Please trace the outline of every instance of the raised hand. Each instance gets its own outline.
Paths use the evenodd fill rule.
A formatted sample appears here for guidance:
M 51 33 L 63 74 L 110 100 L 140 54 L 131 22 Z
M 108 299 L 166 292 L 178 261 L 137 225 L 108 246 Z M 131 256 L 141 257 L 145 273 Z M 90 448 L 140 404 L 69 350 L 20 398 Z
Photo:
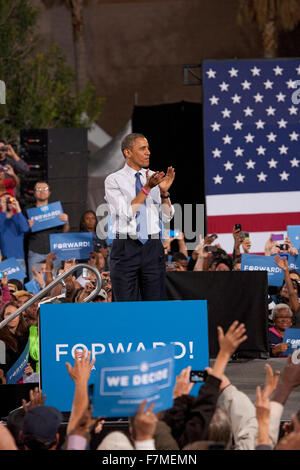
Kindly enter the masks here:
M 288 261 L 286 257 L 282 257 L 279 255 L 275 255 L 274 260 L 275 258 L 275 262 L 279 268 L 280 267 L 283 271 L 288 271 L 289 269 Z
M 190 382 L 190 376 L 191 366 L 188 366 L 188 367 L 182 370 L 180 374 L 176 377 L 176 380 L 173 392 L 173 397 L 174 399 L 180 396 L 189 394 L 194 384 Z
M 69 362 L 66 363 L 66 365 L 69 375 L 75 383 L 82 381 L 88 382 L 90 374 L 96 360 L 94 359 L 90 361 L 91 356 L 91 352 L 89 350 L 86 355 L 86 351 L 79 351 L 78 348 L 75 352 L 75 360 L 73 368 Z
M 156 403 L 151 403 L 147 411 L 145 411 L 145 407 L 147 402 L 148 401 L 144 400 L 139 407 L 136 415 L 133 422 L 134 436 L 136 441 L 148 440 L 153 438 L 155 432 L 156 426 L 158 419 L 156 415 L 152 411 Z
M 175 171 L 173 167 L 168 167 L 167 172 L 165 176 L 159 184 L 159 187 L 162 192 L 167 192 L 172 184 L 175 178 Z
M 221 351 L 230 356 L 235 352 L 239 345 L 247 339 L 247 335 L 245 335 L 246 329 L 243 323 L 239 324 L 239 321 L 234 321 L 227 331 L 225 335 L 224 334 L 222 327 L 218 326 L 217 328 L 218 336 L 218 340 L 220 348 L 220 353 Z

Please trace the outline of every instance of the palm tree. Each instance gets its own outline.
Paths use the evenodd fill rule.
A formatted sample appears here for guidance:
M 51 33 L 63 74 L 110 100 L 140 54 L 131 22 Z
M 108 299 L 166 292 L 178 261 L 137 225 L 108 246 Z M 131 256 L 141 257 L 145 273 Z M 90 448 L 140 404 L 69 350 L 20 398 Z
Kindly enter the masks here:
M 92 0 L 43 0 L 43 3 L 49 8 L 59 5 L 66 5 L 70 9 L 72 17 L 73 38 L 74 46 L 75 62 L 77 82 L 77 92 L 84 90 L 88 82 L 87 66 L 87 62 L 86 57 L 87 56 L 84 32 L 84 15 L 83 17 L 84 7 Z
M 273 58 L 277 56 L 278 42 L 278 37 L 279 31 L 290 31 L 294 29 L 300 20 L 300 0 L 239 0 L 238 19 L 239 24 L 242 24 L 247 21 L 254 23 L 257 25 L 262 35 L 262 43 L 265 58 Z

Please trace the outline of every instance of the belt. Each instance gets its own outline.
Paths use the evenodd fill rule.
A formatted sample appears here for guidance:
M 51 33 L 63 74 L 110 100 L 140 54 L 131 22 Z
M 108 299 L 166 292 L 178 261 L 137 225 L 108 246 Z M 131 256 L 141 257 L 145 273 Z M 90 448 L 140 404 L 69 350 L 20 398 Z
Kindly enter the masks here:
M 128 239 L 128 238 L 133 240 L 137 240 L 138 242 L 138 239 L 136 235 L 128 235 L 127 233 L 125 238 L 125 234 L 116 233 L 115 238 L 118 239 Z M 160 233 L 155 233 L 157 234 L 152 234 L 148 235 L 147 239 L 160 239 Z M 135 238 L 132 238 L 133 237 Z

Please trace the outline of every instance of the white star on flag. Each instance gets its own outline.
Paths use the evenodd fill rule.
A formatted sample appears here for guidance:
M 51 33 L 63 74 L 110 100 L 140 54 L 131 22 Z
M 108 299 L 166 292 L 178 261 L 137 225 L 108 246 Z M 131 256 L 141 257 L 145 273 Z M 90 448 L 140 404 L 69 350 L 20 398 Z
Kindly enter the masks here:
M 239 147 L 235 149 L 234 152 L 237 158 L 239 156 L 243 156 L 244 150 L 245 149 L 243 149 Z
M 236 180 L 236 183 L 244 183 L 244 181 L 245 175 L 242 175 L 240 172 L 239 174 L 235 176 Z
M 213 150 L 212 153 L 214 158 L 221 158 L 222 151 L 219 149 L 217 148 Z
M 286 82 L 286 84 L 289 89 L 293 89 L 297 87 L 296 86 L 295 80 L 294 82 L 291 78 L 290 80 Z
M 226 108 L 222 111 L 221 112 L 223 116 L 223 118 L 230 118 L 231 112 L 232 111 L 227 108 Z
M 254 94 L 254 98 L 256 103 L 260 102 L 264 102 L 263 101 L 264 96 L 259 93 L 258 92 L 255 96 Z
M 215 122 L 211 125 L 213 132 L 220 131 L 221 125 L 219 123 Z
M 210 98 L 209 99 L 210 101 L 212 106 L 214 105 L 218 105 L 219 101 L 219 98 L 214 95 Z
M 271 142 L 275 142 L 277 137 L 277 135 L 272 132 L 271 133 L 267 135 L 268 141 Z
M 287 123 L 288 122 L 283 119 L 283 118 L 279 121 L 278 122 L 279 128 L 286 128 Z
M 225 171 L 231 171 L 234 165 L 234 164 L 229 161 L 227 161 L 227 162 L 223 164 L 225 168 Z
M 268 79 L 265 83 L 264 81 L 265 89 L 272 89 L 273 87 L 273 83 L 275 82 L 272 82 Z
M 249 135 L 244 136 L 244 137 L 246 141 L 246 143 L 253 143 L 254 141 L 255 136 L 249 133 L 247 134 Z
M 257 175 L 259 182 L 265 182 L 267 177 L 267 174 L 266 174 L 262 172 L 261 173 Z
M 300 65 L 294 70 L 296 70 L 298 75 L 300 75 Z
M 281 181 L 288 181 L 289 173 L 286 173 L 286 171 L 284 171 L 281 173 L 280 174 Z
M 282 75 L 283 70 L 284 69 L 278 66 L 280 65 L 278 65 L 274 68 L 273 69 L 276 76 L 281 75 Z
M 208 76 L 208 78 L 215 78 L 216 76 L 216 71 L 215 71 L 210 68 L 211 69 L 206 72 Z
M 238 69 L 236 69 L 233 67 L 232 66 L 231 70 L 228 71 L 229 75 L 230 73 L 231 78 L 239 76 L 238 75 Z
M 262 147 L 263 146 L 259 146 L 256 150 L 257 150 L 258 155 L 265 155 L 266 148 Z
M 223 177 L 222 177 L 218 174 L 213 178 L 214 180 L 214 184 L 222 184 L 222 181 Z
M 256 162 L 254 162 L 254 161 L 250 159 L 250 161 L 249 159 L 246 163 L 247 167 L 247 169 L 254 169 L 255 167 Z
M 269 167 L 270 169 L 273 168 L 277 168 L 278 161 L 277 161 L 272 158 L 269 162 L 268 160 Z
M 224 82 L 219 85 L 219 86 L 222 92 L 227 91 L 228 91 L 229 85 L 230 84 L 228 84 Z
M 248 107 L 243 110 L 245 114 L 245 116 L 252 116 L 254 110 L 252 109 L 248 106 Z
M 281 91 L 280 93 L 276 95 L 277 101 L 280 102 L 284 102 L 285 100 L 286 95 L 284 95 Z
M 236 129 L 234 130 L 242 130 L 243 123 L 238 120 L 234 123 L 233 124 L 234 128 Z
M 292 141 L 298 141 L 299 134 L 294 131 L 292 132 L 294 133 L 289 134 L 291 142 Z
M 267 111 L 268 116 L 273 115 L 275 115 L 276 110 L 277 109 L 272 107 L 272 106 L 270 106 L 266 109 L 266 113 Z
M 260 120 L 255 123 L 255 124 L 257 127 L 257 129 L 264 129 L 265 122 L 263 122 L 260 118 Z
M 294 156 L 293 160 L 290 160 L 291 166 L 294 167 L 298 167 L 300 160 L 297 160 Z
M 289 109 L 288 107 L 290 115 L 297 115 L 298 110 L 295 106 L 291 106 Z
M 236 94 L 235 95 L 231 97 L 231 98 L 233 102 L 233 104 L 239 104 L 241 99 L 241 96 L 240 96 Z
M 241 87 L 242 86 L 244 90 L 250 90 L 251 86 L 251 82 L 248 82 L 246 79 L 245 81 L 241 83 Z
M 253 76 L 260 76 L 261 69 L 256 66 L 254 66 L 251 70 Z
M 287 147 L 283 144 L 282 146 L 278 148 L 279 151 L 281 155 L 283 154 L 287 154 L 288 148 L 289 147 Z
M 222 138 L 225 145 L 226 144 L 231 144 L 232 137 L 227 134 L 226 136 Z

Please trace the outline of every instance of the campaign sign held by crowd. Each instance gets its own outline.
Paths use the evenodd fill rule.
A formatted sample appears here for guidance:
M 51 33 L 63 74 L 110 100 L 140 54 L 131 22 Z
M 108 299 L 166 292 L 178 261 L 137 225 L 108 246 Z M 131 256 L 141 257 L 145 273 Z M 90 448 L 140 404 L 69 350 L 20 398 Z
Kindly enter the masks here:
M 197 300 L 193 301 L 167 301 L 125 302 L 74 304 L 49 304 L 41 305 L 40 314 L 40 352 L 41 388 L 47 396 L 47 404 L 56 407 L 61 411 L 70 411 L 74 393 L 74 384 L 68 374 L 65 363 L 74 364 L 75 349 L 91 350 L 91 357 L 96 359 L 90 378 L 90 384 L 95 384 L 101 368 L 111 366 L 109 356 L 122 360 L 123 353 L 145 351 L 151 349 L 157 349 L 160 353 L 160 359 L 170 358 L 169 352 L 163 350 L 169 345 L 173 345 L 174 372 L 176 376 L 189 365 L 195 370 L 202 370 L 209 365 L 208 344 L 207 301 Z M 198 394 L 200 386 L 196 383 L 191 391 L 194 395 Z M 103 365 L 102 355 L 106 357 Z
M 26 345 L 26 346 L 21 354 L 17 360 L 9 370 L 7 371 L 6 376 L 6 383 L 9 384 L 15 384 L 23 377 L 25 369 L 26 368 L 28 364 L 29 352 L 29 339 Z
M 23 281 L 23 280 L 26 276 L 25 272 L 23 270 L 18 262 L 15 258 L 8 258 L 0 263 L 0 272 L 6 273 L 8 280 L 13 279 L 17 279 Z
M 294 246 L 296 248 L 299 250 L 300 250 L 300 225 L 291 225 L 287 226 L 287 236 L 289 237 L 291 242 Z
M 34 207 L 27 210 L 28 218 L 34 221 L 34 223 L 31 229 L 31 232 L 36 232 L 47 229 L 63 225 L 65 225 L 65 221 L 60 220 L 59 215 L 63 213 L 61 202 L 56 202 L 45 205 L 38 207 Z
M 273 256 L 269 256 L 246 254 L 242 254 L 241 271 L 267 271 L 268 275 L 268 282 L 270 286 L 281 286 L 284 278 L 283 270 L 277 265 Z
M 92 250 L 93 252 L 93 236 L 91 232 L 80 232 L 78 233 L 54 234 L 50 234 L 50 250 L 56 252 L 57 259 L 64 260 L 69 260 L 75 258 L 78 260 L 88 259 Z
M 154 412 L 161 411 L 172 407 L 173 403 L 174 369 L 174 363 L 175 345 L 168 345 L 159 349 L 151 349 L 144 351 L 126 353 L 116 356 L 106 354 L 102 355 L 98 358 L 98 364 L 92 398 L 93 412 L 93 416 L 114 417 L 121 417 L 134 416 L 140 404 L 146 399 L 148 404 L 155 402 Z
M 24 286 L 28 292 L 29 292 L 35 295 L 36 294 L 41 290 L 41 288 L 35 279 L 32 279 L 32 280 L 24 284 Z
M 292 354 L 296 349 L 300 349 L 300 329 L 297 329 L 290 328 L 286 329 L 284 334 L 283 343 L 285 343 L 289 344 L 289 347 L 285 354 L 287 355 Z

